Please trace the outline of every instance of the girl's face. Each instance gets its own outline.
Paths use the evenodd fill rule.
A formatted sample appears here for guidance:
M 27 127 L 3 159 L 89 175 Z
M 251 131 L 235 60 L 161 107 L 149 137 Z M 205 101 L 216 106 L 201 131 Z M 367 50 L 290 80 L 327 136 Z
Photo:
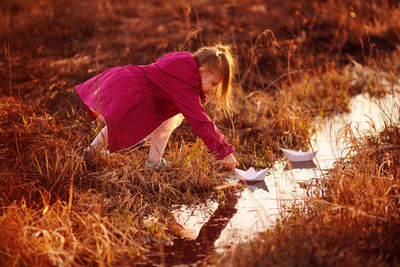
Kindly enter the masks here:
M 204 67 L 200 67 L 199 69 L 201 77 L 202 85 L 202 89 L 205 95 L 206 94 L 213 93 L 217 90 L 218 86 L 221 81 L 221 79 L 219 73 L 215 72 L 210 72 Z

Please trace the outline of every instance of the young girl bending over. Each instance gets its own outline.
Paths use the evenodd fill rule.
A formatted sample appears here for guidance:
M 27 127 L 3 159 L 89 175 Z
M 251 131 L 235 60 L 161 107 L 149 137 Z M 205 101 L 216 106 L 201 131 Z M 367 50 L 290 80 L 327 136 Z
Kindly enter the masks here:
M 231 107 L 230 97 L 232 89 L 231 84 L 235 62 L 232 56 L 229 46 L 221 45 L 200 48 L 194 55 L 187 52 L 175 52 L 167 54 L 152 64 L 146 65 L 128 65 L 111 68 L 81 84 L 76 86 L 76 90 L 83 102 L 92 119 L 100 118 L 106 125 L 83 153 L 88 153 L 108 146 L 110 153 L 133 147 L 148 137 L 152 141 L 146 166 L 152 168 L 157 169 L 164 166 L 165 162 L 162 156 L 168 140 L 174 129 L 179 126 L 184 118 L 188 121 L 194 132 L 226 167 L 232 170 L 239 164 L 233 155 L 234 147 L 228 143 L 215 125 L 206 114 L 202 104 L 206 99 L 206 94 L 216 94 L 225 110 L 229 111 Z

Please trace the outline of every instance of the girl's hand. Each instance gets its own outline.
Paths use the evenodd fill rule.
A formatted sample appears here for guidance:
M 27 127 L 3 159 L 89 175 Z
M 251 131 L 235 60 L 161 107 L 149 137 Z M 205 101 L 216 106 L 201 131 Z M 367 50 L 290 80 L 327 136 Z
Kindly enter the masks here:
M 230 153 L 221 160 L 225 167 L 231 169 L 233 172 L 235 168 L 235 167 L 239 166 L 239 164 L 236 159 L 232 153 Z

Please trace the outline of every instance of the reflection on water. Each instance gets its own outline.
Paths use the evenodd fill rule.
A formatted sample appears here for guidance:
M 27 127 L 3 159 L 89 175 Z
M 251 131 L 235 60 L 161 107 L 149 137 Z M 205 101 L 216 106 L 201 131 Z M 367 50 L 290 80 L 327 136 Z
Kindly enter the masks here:
M 258 181 L 254 182 L 246 182 L 248 183 L 244 186 L 248 186 L 247 187 L 253 194 L 255 190 L 260 189 L 265 190 L 263 191 L 269 192 L 268 186 L 266 185 L 265 181 Z
M 298 169 L 308 169 L 315 168 L 317 167 L 314 161 L 304 161 L 292 162 L 288 161 L 284 169 L 285 171 L 289 170 Z
M 196 262 L 215 250 L 219 252 L 235 243 L 248 240 L 258 232 L 263 231 L 272 226 L 280 215 L 284 212 L 284 208 L 292 204 L 299 203 L 306 198 L 311 186 L 332 167 L 333 163 L 346 152 L 346 147 L 340 140 L 341 129 L 350 123 L 355 132 L 361 135 L 366 131 L 370 131 L 373 124 L 375 133 L 380 131 L 384 125 L 381 114 L 382 106 L 393 106 L 392 95 L 378 102 L 372 101 L 364 95 L 360 95 L 353 98 L 350 105 L 351 112 L 320 123 L 323 127 L 311 139 L 312 148 L 319 151 L 314 161 L 300 162 L 287 162 L 283 160 L 277 161 L 264 181 L 245 185 L 240 197 L 230 199 L 225 203 L 212 203 L 206 207 L 189 208 L 185 207 L 175 210 L 173 214 L 176 220 L 186 230 L 186 238 L 178 238 L 174 240 L 172 246 L 163 248 L 165 255 L 164 259 L 166 264 L 190 263 Z M 237 180 L 231 177 L 229 183 L 238 184 Z
M 222 231 L 228 224 L 231 218 L 236 214 L 237 210 L 236 205 L 238 201 L 238 196 L 231 196 L 223 202 L 218 203 L 217 209 L 213 213 L 206 222 L 202 225 L 196 238 L 193 239 L 181 237 L 174 238 L 172 246 L 163 246 L 163 253 L 154 257 L 155 262 L 159 262 L 169 266 L 177 264 L 190 264 L 198 262 L 215 250 L 215 242 L 220 236 Z

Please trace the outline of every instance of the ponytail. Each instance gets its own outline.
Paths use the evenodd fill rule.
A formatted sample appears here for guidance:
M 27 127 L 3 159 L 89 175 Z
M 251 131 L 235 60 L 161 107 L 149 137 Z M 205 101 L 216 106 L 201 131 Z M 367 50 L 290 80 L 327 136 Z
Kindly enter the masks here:
M 232 55 L 231 49 L 229 45 L 218 44 L 214 46 L 200 48 L 194 55 L 199 67 L 203 66 L 210 71 L 218 71 L 221 76 L 221 82 L 219 87 L 217 91 L 218 100 L 222 105 L 223 110 L 228 114 L 232 113 L 233 108 L 231 99 L 232 91 L 232 82 L 236 69 L 236 62 Z

